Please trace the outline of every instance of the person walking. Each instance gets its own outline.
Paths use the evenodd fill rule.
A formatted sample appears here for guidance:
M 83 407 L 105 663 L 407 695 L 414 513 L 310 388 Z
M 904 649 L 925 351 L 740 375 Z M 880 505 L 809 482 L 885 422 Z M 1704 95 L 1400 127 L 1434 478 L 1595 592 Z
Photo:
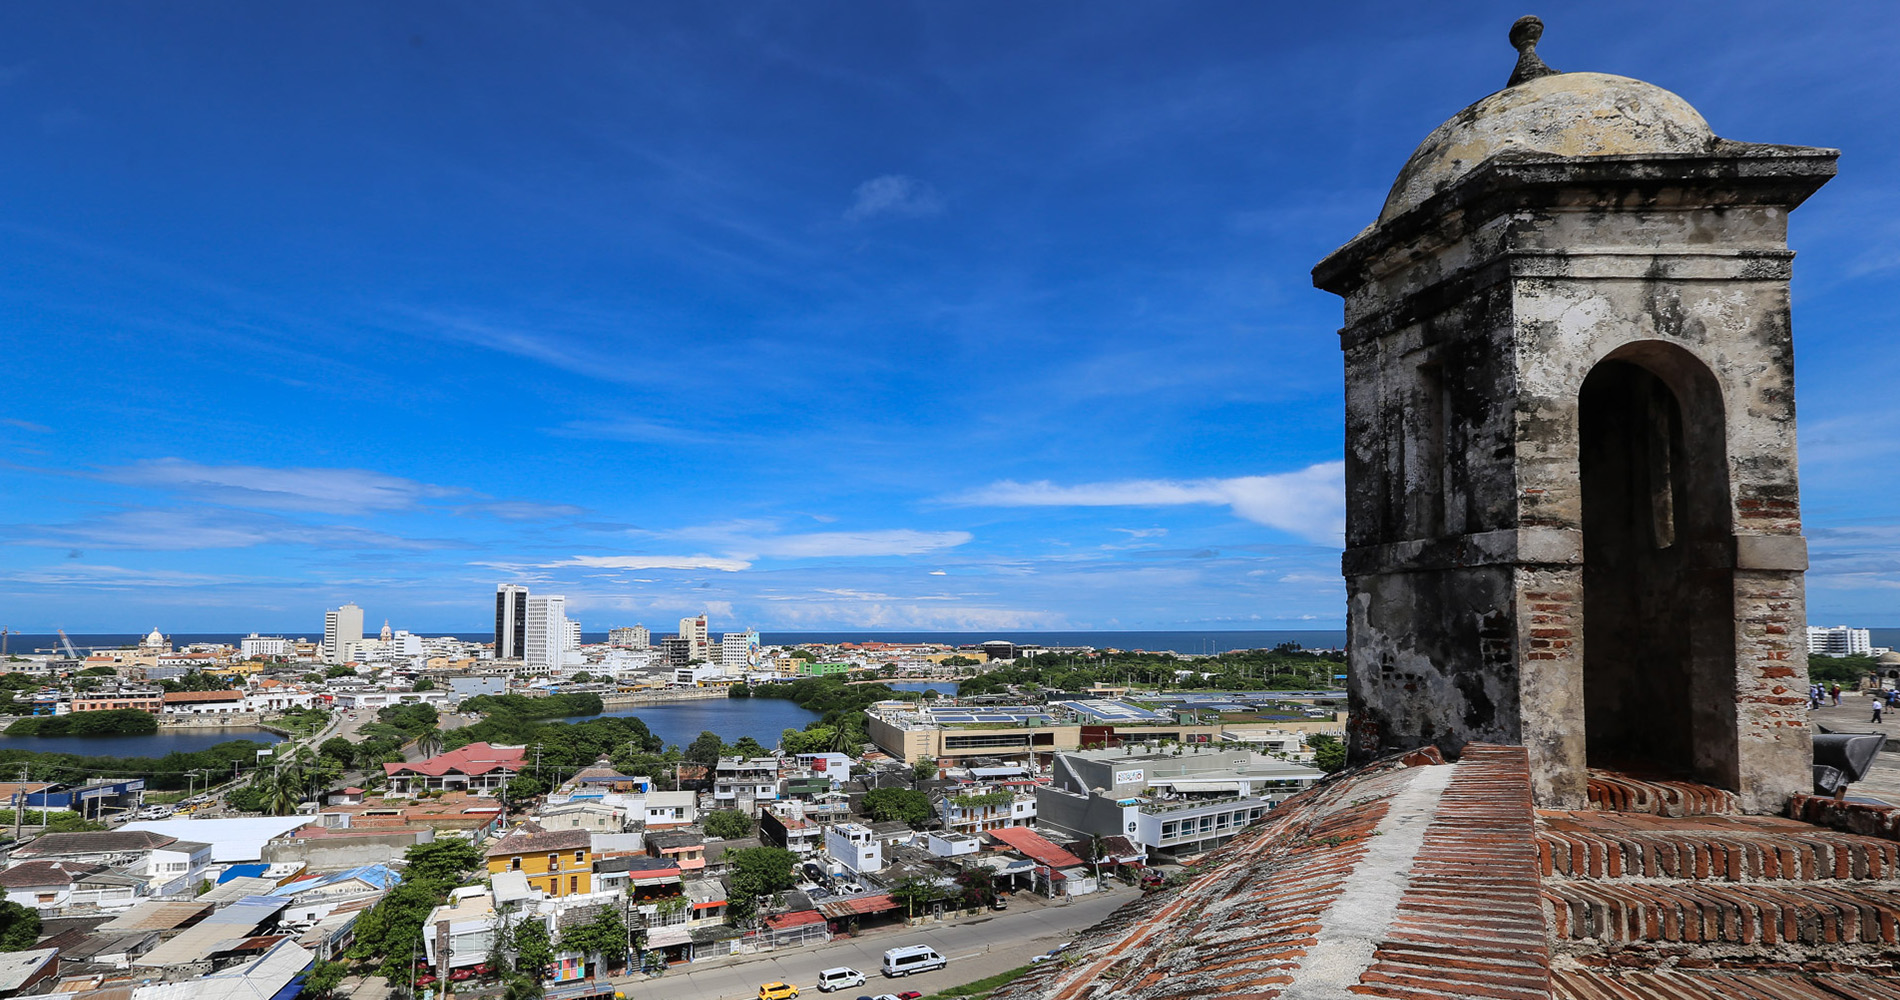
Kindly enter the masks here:
M 1872 723 L 1880 723 L 1882 720 L 1882 713 L 1885 706 L 1885 700 L 1877 691 L 1872 698 Z
M 1840 707 L 1841 701 L 1841 689 L 1838 683 L 1831 685 L 1830 691 L 1833 707 Z

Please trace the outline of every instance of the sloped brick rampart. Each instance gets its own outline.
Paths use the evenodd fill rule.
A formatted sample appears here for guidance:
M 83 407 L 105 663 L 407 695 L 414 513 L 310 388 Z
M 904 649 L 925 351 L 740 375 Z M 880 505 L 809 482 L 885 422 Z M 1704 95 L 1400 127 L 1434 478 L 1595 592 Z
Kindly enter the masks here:
M 1729 815 L 1739 811 L 1738 799 L 1733 792 L 1693 782 L 1634 777 L 1611 771 L 1591 769 L 1585 791 L 1591 809 L 1624 813 L 1643 812 L 1666 816 Z
M 1839 975 L 1805 976 L 1726 973 L 1689 974 L 1672 972 L 1644 972 L 1613 975 L 1589 970 L 1560 972 L 1554 977 L 1555 995 L 1560 1000 L 1708 1000 L 1714 996 L 1730 1000 L 1900 1000 L 1900 980 L 1872 975 Z
M 1537 1000 L 1548 995 L 1549 955 L 1544 917 L 1540 907 L 1528 758 L 1522 747 L 1468 745 L 1414 863 L 1396 919 L 1374 962 L 1351 992 L 1372 996 L 1423 998 L 1454 997 Z
M 1865 836 L 1900 841 L 1900 807 L 1882 806 L 1838 800 L 1831 798 L 1804 794 L 1795 796 L 1789 803 L 1788 813 L 1793 819 Z

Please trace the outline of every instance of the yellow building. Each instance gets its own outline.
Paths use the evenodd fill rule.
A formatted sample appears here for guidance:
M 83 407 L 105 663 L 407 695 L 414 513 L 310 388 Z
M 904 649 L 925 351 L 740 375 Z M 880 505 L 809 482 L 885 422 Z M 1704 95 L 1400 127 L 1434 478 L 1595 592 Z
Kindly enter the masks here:
M 491 875 L 507 872 L 519 872 L 526 875 L 530 889 L 540 890 L 553 897 L 592 892 L 591 833 L 585 830 L 547 832 L 519 830 L 506 837 L 487 852 L 487 868 Z

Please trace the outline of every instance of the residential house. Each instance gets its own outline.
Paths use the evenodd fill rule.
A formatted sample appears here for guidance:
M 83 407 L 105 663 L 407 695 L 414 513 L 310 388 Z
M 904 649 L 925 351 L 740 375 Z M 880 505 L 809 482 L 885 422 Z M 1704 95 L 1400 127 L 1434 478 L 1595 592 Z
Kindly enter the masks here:
M 714 770 L 714 800 L 717 808 L 754 811 L 756 803 L 774 801 L 779 798 L 778 758 L 720 758 Z
M 1147 853 L 1175 856 L 1201 853 L 1225 843 L 1280 802 L 1317 782 L 1324 772 L 1243 749 L 1200 745 L 1166 750 L 1150 745 L 1131 744 L 1116 748 L 1055 754 L 1053 785 L 1037 787 L 1037 824 L 1076 840 L 1097 836 L 1124 836 Z
M 122 830 L 105 832 L 59 833 L 45 834 L 13 851 L 8 863 L 14 866 L 33 861 L 61 861 L 104 866 L 147 881 L 153 895 L 178 895 L 196 890 L 212 860 L 212 845 L 141 830 Z
M 705 851 L 705 839 L 702 833 L 692 830 L 667 830 L 649 833 L 646 838 L 647 853 L 651 856 L 664 859 L 676 865 L 684 873 L 689 875 L 706 868 Z
M 409 796 L 421 791 L 467 791 L 478 795 L 493 796 L 524 767 L 525 747 L 497 747 L 484 742 L 476 742 L 419 762 L 387 763 L 383 765 L 390 785 L 384 797 Z
M 70 861 L 30 861 L 0 871 L 0 889 L 4 889 L 5 900 L 42 911 L 55 912 L 71 908 L 120 909 L 132 906 L 142 898 L 146 890 L 145 880 L 126 871 L 101 864 Z
M 541 889 L 552 897 L 593 892 L 591 833 L 585 830 L 567 830 L 551 832 L 519 828 L 487 851 L 487 866 L 490 873 L 516 872 L 526 876 L 530 889 Z
M 826 854 L 834 861 L 855 872 L 877 872 L 885 867 L 882 854 L 882 846 L 869 827 L 854 823 L 839 823 L 826 828 Z
M 595 832 L 616 833 L 626 831 L 631 825 L 631 810 L 626 805 L 611 805 L 601 801 L 571 800 L 564 803 L 542 806 L 533 817 L 536 824 L 548 830 L 583 829 Z
M 1036 796 L 1026 789 L 1033 787 L 1033 783 L 1015 784 L 968 784 L 945 789 L 935 795 L 933 804 L 945 829 L 955 832 L 973 835 L 1001 827 L 1033 825 L 1036 817 Z
M 268 895 L 285 898 L 291 901 L 283 912 L 283 921 L 288 924 L 301 925 L 314 924 L 347 903 L 362 900 L 376 900 L 401 881 L 401 875 L 386 865 L 378 863 L 294 880 L 271 890 Z
M 696 795 L 689 791 L 651 791 L 644 796 L 641 806 L 644 827 L 649 831 L 674 829 L 687 826 L 697 822 L 699 818 Z

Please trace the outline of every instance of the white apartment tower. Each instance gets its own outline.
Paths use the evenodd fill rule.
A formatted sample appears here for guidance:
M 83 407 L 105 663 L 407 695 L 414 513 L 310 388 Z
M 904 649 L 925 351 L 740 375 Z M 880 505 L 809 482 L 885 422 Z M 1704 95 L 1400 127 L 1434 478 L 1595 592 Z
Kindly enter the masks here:
M 495 608 L 494 657 L 500 660 L 514 660 L 522 658 L 525 641 L 529 589 L 523 585 L 502 584 L 497 587 Z
M 707 617 L 703 612 L 700 616 L 680 619 L 678 637 L 690 644 L 690 659 L 701 662 L 707 662 L 711 660 Z
M 651 645 L 650 631 L 642 625 L 637 624 L 631 627 L 617 627 L 609 629 L 608 640 L 609 645 L 637 650 L 649 649 Z
M 557 668 L 561 666 L 569 632 L 564 610 L 565 598 L 559 595 L 532 596 L 527 599 L 523 649 L 521 657 L 527 664 L 538 667 Z
M 757 665 L 757 659 L 760 642 L 758 633 L 752 629 L 742 632 L 730 632 L 723 634 L 720 649 L 720 665 L 727 670 L 745 670 Z
M 1809 655 L 1821 655 L 1833 657 L 1843 657 L 1855 655 L 1872 655 L 1871 630 L 1841 625 L 1827 628 L 1811 626 L 1807 628 L 1807 646 Z
M 323 648 L 324 662 L 331 664 L 341 664 L 347 662 L 351 643 L 360 643 L 363 638 L 363 609 L 351 603 L 325 613 L 324 644 Z
M 581 624 L 577 619 L 567 618 L 566 623 L 566 629 L 564 651 L 575 651 L 580 649 L 582 645 L 581 630 Z

